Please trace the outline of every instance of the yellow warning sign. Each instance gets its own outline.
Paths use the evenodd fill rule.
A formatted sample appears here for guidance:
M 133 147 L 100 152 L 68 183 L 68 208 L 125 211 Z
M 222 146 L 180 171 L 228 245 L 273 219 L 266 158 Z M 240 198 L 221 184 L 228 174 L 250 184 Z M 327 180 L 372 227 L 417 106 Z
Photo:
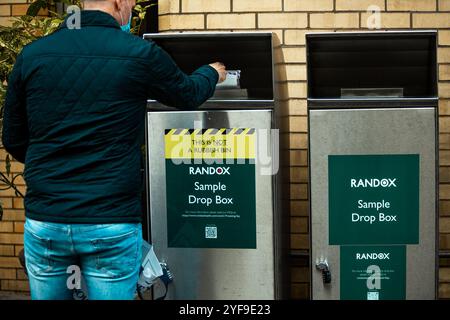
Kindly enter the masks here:
M 165 132 L 165 155 L 166 159 L 255 159 L 255 128 L 249 128 L 193 129 L 179 128 L 177 129 L 167 129 Z

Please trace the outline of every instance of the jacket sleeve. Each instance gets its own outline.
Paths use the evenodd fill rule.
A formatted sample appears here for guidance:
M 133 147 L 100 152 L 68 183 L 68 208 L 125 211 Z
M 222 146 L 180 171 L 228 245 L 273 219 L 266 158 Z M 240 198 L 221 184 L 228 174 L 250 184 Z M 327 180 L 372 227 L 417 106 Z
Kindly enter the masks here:
M 194 109 L 202 104 L 214 94 L 215 89 L 219 76 L 217 71 L 209 65 L 205 65 L 199 68 L 190 75 L 186 75 L 175 63 L 171 57 L 162 49 L 155 44 L 151 42 L 150 59 L 150 75 L 149 83 L 151 84 L 148 89 L 150 97 L 168 106 L 175 107 L 182 109 Z
M 22 80 L 22 65 L 23 61 L 22 54 L 19 54 L 14 65 L 12 72 L 9 77 L 5 103 L 4 108 L 3 120 L 2 139 L 3 145 L 8 153 L 9 152 L 18 162 L 25 162 L 25 157 L 29 142 L 29 135 L 27 121 L 25 98 L 26 94 Z

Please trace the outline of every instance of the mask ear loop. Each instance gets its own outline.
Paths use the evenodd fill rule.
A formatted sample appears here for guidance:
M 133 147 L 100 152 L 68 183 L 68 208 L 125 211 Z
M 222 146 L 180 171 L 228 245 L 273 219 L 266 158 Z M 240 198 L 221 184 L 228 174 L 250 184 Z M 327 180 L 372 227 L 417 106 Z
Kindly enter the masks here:
M 122 22 L 121 26 L 123 26 L 124 25 L 122 12 L 120 10 L 119 12 L 121 19 L 121 24 Z M 130 18 L 131 20 L 132 11 L 131 9 L 130 12 Z M 127 5 L 129 5 L 129 1 L 127 1 Z

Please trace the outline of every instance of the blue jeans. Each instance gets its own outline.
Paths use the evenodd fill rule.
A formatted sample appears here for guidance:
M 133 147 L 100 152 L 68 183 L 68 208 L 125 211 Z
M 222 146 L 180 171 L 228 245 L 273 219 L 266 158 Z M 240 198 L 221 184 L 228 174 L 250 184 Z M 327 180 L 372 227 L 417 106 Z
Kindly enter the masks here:
M 68 224 L 43 222 L 26 218 L 24 236 L 24 248 L 26 264 L 32 299 L 59 300 L 72 299 L 72 291 L 77 275 L 74 269 L 78 267 L 87 287 L 87 295 L 89 300 L 128 300 L 134 298 L 140 269 L 142 250 L 142 231 L 140 223 L 92 224 Z

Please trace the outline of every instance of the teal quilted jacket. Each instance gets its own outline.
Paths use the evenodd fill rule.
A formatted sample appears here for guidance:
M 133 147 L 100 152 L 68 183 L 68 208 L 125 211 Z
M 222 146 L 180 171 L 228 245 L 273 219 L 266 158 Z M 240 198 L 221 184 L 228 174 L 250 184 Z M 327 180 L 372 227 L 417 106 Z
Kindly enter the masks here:
M 4 146 L 17 160 L 25 163 L 24 175 L 27 187 L 25 202 L 26 217 L 37 220 L 66 223 L 115 223 L 140 222 L 142 214 L 141 203 L 142 180 L 140 171 L 141 165 L 141 146 L 143 142 L 146 102 L 150 97 L 170 106 L 186 109 L 196 108 L 213 95 L 218 78 L 217 72 L 208 65 L 202 66 L 190 75 L 184 74 L 167 54 L 155 44 L 121 31 L 119 24 L 109 14 L 99 11 L 81 11 L 81 29 L 69 29 L 64 22 L 57 31 L 26 46 L 18 57 L 9 81 L 5 106 L 2 138 Z

